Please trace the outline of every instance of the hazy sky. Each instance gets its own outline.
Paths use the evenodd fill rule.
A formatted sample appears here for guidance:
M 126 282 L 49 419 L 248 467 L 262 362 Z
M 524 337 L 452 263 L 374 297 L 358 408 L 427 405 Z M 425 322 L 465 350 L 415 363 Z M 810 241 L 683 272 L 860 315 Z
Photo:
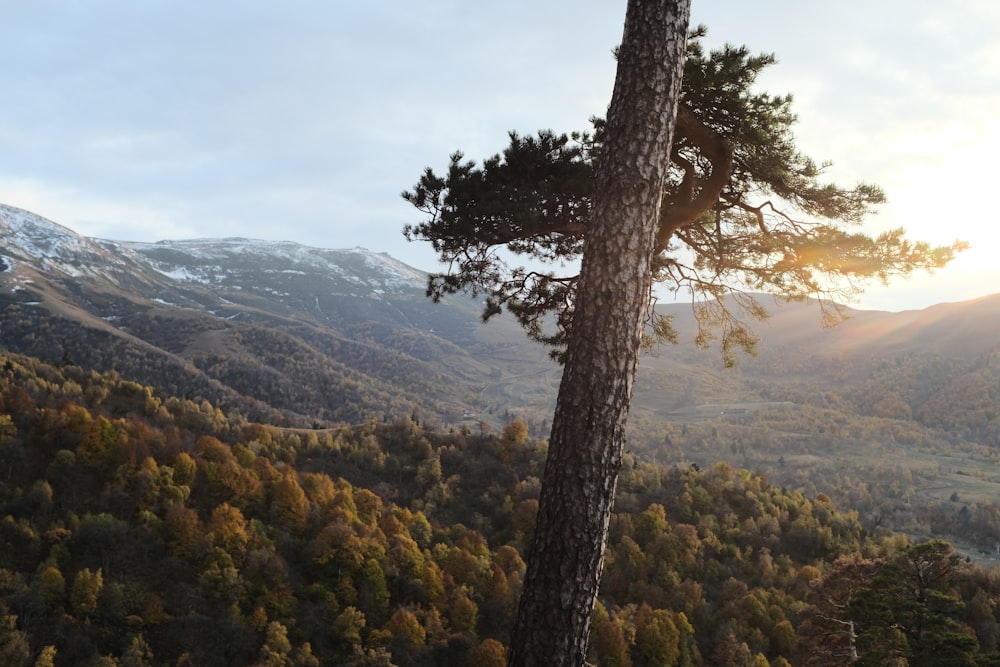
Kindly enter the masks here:
M 121 240 L 238 236 L 291 241 L 331 248 L 360 246 L 389 253 L 421 269 L 434 269 L 434 255 L 423 245 L 405 243 L 399 229 L 420 216 L 398 197 L 427 166 L 441 168 L 456 148 L 477 160 L 504 148 L 507 131 L 586 129 L 589 116 L 604 113 L 615 77 L 611 50 L 620 40 L 626 2 L 514 0 L 501 3 L 305 0 L 196 2 L 189 0 L 34 0 L 2 3 L 0 49 L 0 202 L 30 210 L 86 235 Z M 993 202 L 1000 137 L 1000 4 L 993 0 L 845 0 L 837 3 L 794 0 L 693 0 L 693 22 L 709 26 L 707 44 L 738 43 L 779 56 L 763 79 L 762 90 L 795 95 L 800 149 L 820 161 L 833 161 L 829 176 L 839 183 L 874 182 L 886 189 L 890 202 L 870 222 L 870 230 L 905 226 L 913 237 L 945 245 L 962 238 L 974 246 L 944 272 L 869 291 L 859 306 L 897 310 L 1000 292 L 1000 227 Z

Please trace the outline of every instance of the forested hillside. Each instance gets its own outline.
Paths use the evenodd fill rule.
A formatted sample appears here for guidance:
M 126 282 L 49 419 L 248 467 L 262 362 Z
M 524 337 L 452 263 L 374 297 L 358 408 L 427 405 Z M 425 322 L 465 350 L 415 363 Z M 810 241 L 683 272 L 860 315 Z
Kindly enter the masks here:
M 498 432 L 426 428 L 417 415 L 325 428 L 285 428 L 233 418 L 207 401 L 167 395 L 113 373 L 101 374 L 67 363 L 57 367 L 21 355 L 0 356 L 0 663 L 7 665 L 501 665 L 524 566 L 521 556 L 533 524 L 545 443 L 528 437 L 526 425 L 514 420 Z M 996 612 L 1000 575 L 960 558 L 946 542 L 915 542 L 871 523 L 822 492 L 785 489 L 729 463 L 672 466 L 635 456 L 625 462 L 590 652 L 600 665 L 742 665 L 836 664 L 831 657 L 854 648 L 864 664 L 894 664 L 904 655 L 914 664 L 998 664 L 1000 625 Z M 853 621 L 855 637 L 840 631 Z
M 513 318 L 498 315 L 485 325 L 479 319 L 482 304 L 455 294 L 435 304 L 425 297 L 427 275 L 382 254 L 361 250 L 331 250 L 242 239 L 209 239 L 140 244 L 88 239 L 39 216 L 0 204 L 0 349 L 104 372 L 112 370 L 169 395 L 204 398 L 230 414 L 265 423 L 304 426 L 404 414 L 414 410 L 446 428 L 472 416 L 497 430 L 514 417 L 524 420 L 535 437 L 547 437 L 560 373 L 542 346 L 529 342 Z M 690 304 L 661 304 L 657 309 L 677 329 L 679 345 L 661 345 L 642 359 L 630 426 L 634 441 L 653 439 L 647 424 L 697 420 L 728 405 L 792 401 L 859 415 L 910 421 L 970 443 L 998 444 L 1000 433 L 1000 295 L 897 314 L 844 309 L 845 321 L 830 330 L 822 327 L 821 307 L 815 302 L 781 303 L 766 295 L 756 296 L 772 317 L 752 326 L 759 338 L 757 358 L 738 356 L 735 368 L 725 369 L 718 349 L 695 347 L 699 327 Z
M 0 208 L 0 664 L 235 664 L 500 664 L 523 572 L 522 555 L 532 526 L 559 368 L 508 319 L 479 323 L 477 303 L 459 298 L 434 305 L 424 297 L 424 275 L 383 255 L 233 239 L 131 245 L 88 239 L 27 212 Z M 846 322 L 824 330 L 816 302 L 781 304 L 759 294 L 772 317 L 756 325 L 758 352 L 725 369 L 718 349 L 694 346 L 699 325 L 689 305 L 662 305 L 680 340 L 653 350 L 640 362 L 626 458 L 590 655 L 597 664 L 808 664 L 808 656 L 849 651 L 829 629 L 854 621 L 861 664 L 892 664 L 893 655 L 943 650 L 984 658 L 997 651 L 996 566 L 1000 557 L 1000 295 L 901 314 L 845 310 Z M 928 566 L 941 575 L 914 600 L 904 596 L 909 575 Z M 830 608 L 854 600 L 841 617 Z
M 361 249 L 335 250 L 245 239 L 210 239 L 143 244 L 90 239 L 34 214 L 0 204 L 0 348 L 57 363 L 69 362 L 101 371 L 113 371 L 172 395 L 206 398 L 218 407 L 256 421 L 300 426 L 406 413 L 414 406 L 447 422 L 458 422 L 466 412 L 481 413 L 509 400 L 509 381 L 526 370 L 546 375 L 535 386 L 545 391 L 558 371 L 541 349 L 529 349 L 512 323 L 499 322 L 487 332 L 480 332 L 477 303 L 460 296 L 435 305 L 425 298 L 426 274 L 382 254 Z

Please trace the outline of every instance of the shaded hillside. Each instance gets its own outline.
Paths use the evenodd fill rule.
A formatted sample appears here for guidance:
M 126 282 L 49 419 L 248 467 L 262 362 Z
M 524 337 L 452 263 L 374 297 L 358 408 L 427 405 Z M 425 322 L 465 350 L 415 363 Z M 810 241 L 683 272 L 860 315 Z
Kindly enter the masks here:
M 7 349 L 56 362 L 74 362 L 99 370 L 112 370 L 170 392 L 199 397 L 266 421 L 360 421 L 370 414 L 404 414 L 416 409 L 452 422 L 485 407 L 479 397 L 488 380 L 506 375 L 489 358 L 491 343 L 479 343 L 478 306 L 460 297 L 433 307 L 424 297 L 426 275 L 384 255 L 361 250 L 323 250 L 292 244 L 233 239 L 132 244 L 87 239 L 29 213 L 0 206 L 0 256 L 5 264 L 0 276 L 0 343 Z M 521 357 L 543 358 L 541 350 Z M 503 321 L 492 328 L 512 331 Z
M 211 404 L 163 394 L 150 387 L 71 365 L 53 366 L 22 356 L 0 353 L 0 663 L 6 665 L 295 665 L 502 666 L 524 574 L 523 554 L 534 523 L 545 443 L 526 437 L 524 425 L 514 421 L 497 434 L 434 431 L 411 417 L 326 429 L 279 428 L 232 418 Z M 588 662 L 603 665 L 751 665 L 787 667 L 837 646 L 827 627 L 855 621 L 862 657 L 878 657 L 873 641 L 894 632 L 898 651 L 919 649 L 911 631 L 929 624 L 949 631 L 934 635 L 934 648 L 961 659 L 947 664 L 997 664 L 1000 624 L 994 602 L 1000 595 L 1000 577 L 966 562 L 944 541 L 915 542 L 865 524 L 825 494 L 789 490 L 723 462 L 704 469 L 644 462 L 626 454 L 611 528 L 599 602 L 595 608 Z M 831 616 L 820 592 L 848 588 L 851 616 Z M 912 561 L 934 570 L 933 582 L 906 568 Z
M 848 357 L 894 356 L 916 353 L 963 359 L 975 358 L 1000 346 L 1000 293 L 969 301 L 939 304 L 925 309 L 896 312 L 858 310 L 847 307 L 843 308 L 844 319 L 836 326 L 823 327 L 822 308 L 815 301 L 785 302 L 766 295 L 755 295 L 770 316 L 764 321 L 750 320 L 740 308 L 735 309 L 736 314 L 749 323 L 750 327 L 759 338 L 758 349 L 760 356 L 791 353 L 796 357 Z M 671 317 L 683 344 L 692 341 L 698 328 L 690 304 L 659 305 L 657 310 Z
M 682 418 L 700 405 L 788 402 L 838 408 L 848 414 L 914 420 L 926 427 L 946 430 L 960 438 L 1000 445 L 1000 294 L 967 302 L 938 305 L 924 310 L 893 313 L 845 309 L 846 319 L 835 327 L 823 328 L 819 305 L 811 302 L 781 304 L 766 296 L 759 297 L 772 316 L 764 322 L 750 322 L 759 339 L 756 356 L 739 355 L 735 368 L 724 370 L 718 349 L 698 349 L 692 343 L 697 327 L 690 306 L 672 305 L 662 309 L 673 316 L 682 344 L 660 346 L 655 356 L 644 357 L 640 365 L 635 414 L 641 419 Z
M 369 415 L 419 414 L 449 425 L 472 419 L 498 429 L 512 417 L 522 418 L 536 435 L 546 435 L 561 372 L 541 347 L 531 343 L 508 317 L 481 324 L 479 303 L 458 296 L 434 305 L 424 296 L 426 275 L 387 256 L 362 250 L 328 250 L 235 238 L 126 244 L 87 238 L 30 213 L 0 205 L 0 346 L 54 362 L 74 362 L 99 370 L 116 369 L 124 375 L 180 395 L 203 398 L 265 421 L 305 424 L 363 420 Z M 664 345 L 641 362 L 632 422 L 633 434 L 644 440 L 660 421 L 698 419 L 730 407 L 786 402 L 836 408 L 850 414 L 914 420 L 926 428 L 944 429 L 960 438 L 997 444 L 1000 379 L 995 361 L 1000 337 L 1000 295 L 901 313 L 846 310 L 847 320 L 832 329 L 823 328 L 820 308 L 813 302 L 783 304 L 760 296 L 771 318 L 750 324 L 760 338 L 757 357 L 738 356 L 736 368 L 724 369 L 718 349 L 699 350 L 692 344 L 698 328 L 690 304 L 663 305 L 680 335 L 680 345 Z

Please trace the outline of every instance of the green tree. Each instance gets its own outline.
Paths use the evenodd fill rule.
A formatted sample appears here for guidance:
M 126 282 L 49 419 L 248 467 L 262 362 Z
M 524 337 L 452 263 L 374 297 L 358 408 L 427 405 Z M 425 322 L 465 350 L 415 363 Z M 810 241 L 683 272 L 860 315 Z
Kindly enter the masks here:
M 610 667 L 633 667 L 624 630 L 624 623 L 619 619 L 612 619 L 603 605 L 597 603 L 594 608 L 593 617 L 593 631 L 590 636 L 590 648 L 596 658 L 598 664 Z
M 63 602 L 66 588 L 66 582 L 59 568 L 55 565 L 48 565 L 39 573 L 40 594 L 45 605 L 50 608 Z
M 425 562 L 420 574 L 420 582 L 424 595 L 432 605 L 439 605 L 443 604 L 445 598 L 445 594 L 444 574 L 439 565 L 432 560 L 428 559 Z
M 678 667 L 691 667 L 702 663 L 701 657 L 694 637 L 695 631 L 684 612 L 678 612 L 674 617 L 674 623 L 680 634 L 678 645 L 680 653 L 677 663 Z
M 866 183 L 847 189 L 822 181 L 825 166 L 798 152 L 791 131 L 796 119 L 789 95 L 772 96 L 751 90 L 760 73 L 776 61 L 773 55 L 753 55 L 745 48 L 728 47 L 705 54 L 699 42 L 705 28 L 697 29 L 688 49 L 676 130 L 654 244 L 654 279 L 672 291 L 688 291 L 696 298 L 714 299 L 734 290 L 753 289 L 796 299 L 808 296 L 824 298 L 824 315 L 831 323 L 837 320 L 837 301 L 861 290 L 866 282 L 943 266 L 964 244 L 936 248 L 906 239 L 900 228 L 872 237 L 857 230 L 865 215 L 885 199 L 881 189 Z M 508 308 L 535 339 L 563 345 L 580 285 L 580 275 L 557 273 L 557 266 L 575 266 L 594 226 L 593 177 L 607 138 L 607 122 L 596 118 L 594 134 L 559 135 L 541 131 L 536 138 L 511 134 L 510 146 L 478 167 L 455 152 L 445 176 L 428 169 L 405 198 L 429 218 L 404 230 L 409 239 L 430 241 L 450 272 L 431 276 L 428 291 L 435 300 L 462 289 L 489 294 L 484 318 Z M 767 314 L 751 297 L 735 293 L 743 313 L 721 301 L 704 301 L 697 312 L 704 328 L 698 342 L 707 342 L 717 327 L 728 361 L 736 347 L 753 348 L 754 339 L 742 320 Z M 513 265 L 512 257 L 552 266 L 548 271 Z M 543 327 L 548 314 L 555 312 L 559 326 L 554 333 Z M 660 322 L 659 332 L 669 335 L 669 322 Z
M 975 635 L 961 619 L 964 606 L 955 589 L 955 577 L 964 566 L 964 561 L 947 542 L 935 540 L 910 546 L 887 562 L 869 584 L 859 591 L 851 600 L 851 612 L 862 625 L 863 631 L 858 635 L 859 665 L 892 664 L 896 662 L 917 667 L 947 666 L 951 667 L 974 666 L 978 645 Z
M 596 121 L 594 135 L 560 136 L 548 131 L 527 138 L 512 133 L 509 148 L 478 166 L 456 152 L 443 177 L 428 169 L 405 198 L 428 218 L 403 230 L 409 239 L 430 241 L 450 272 L 432 276 L 427 291 L 434 300 L 461 290 L 488 294 L 485 318 L 509 309 L 533 338 L 566 347 L 559 353 L 565 364 L 550 440 L 536 528 L 511 649 L 511 663 L 544 662 L 579 664 L 586 644 L 636 366 L 654 282 L 689 291 L 700 301 L 701 344 L 717 331 L 726 363 L 731 363 L 737 348 L 753 349 L 754 339 L 742 320 L 767 314 L 744 290 L 769 291 L 788 298 L 823 297 L 824 313 L 832 322 L 840 312 L 827 300 L 852 294 L 868 280 L 943 266 L 962 245 L 936 248 L 907 240 L 900 229 L 871 237 L 856 229 L 871 208 L 885 199 L 879 188 L 865 184 L 846 189 L 822 181 L 823 167 L 797 151 L 791 135 L 791 98 L 752 92 L 757 75 L 775 59 L 731 47 L 705 55 L 696 39 L 684 60 L 688 2 L 629 2 L 614 94 L 606 121 Z M 578 275 L 534 268 L 539 263 L 575 267 L 580 259 Z M 653 319 L 653 330 L 660 338 L 671 338 L 670 323 Z M 679 107 L 678 100 L 682 64 L 685 84 Z M 678 137 L 671 144 L 675 116 Z
M 151 648 L 141 634 L 139 634 L 133 637 L 118 663 L 120 667 L 151 667 L 154 663 L 154 656 Z
M 509 662 L 513 665 L 580 665 L 585 660 L 592 613 L 600 577 L 614 493 L 623 450 L 625 422 L 631 397 L 643 322 L 648 303 L 657 215 L 674 126 L 690 5 L 689 0 L 629 1 L 616 82 L 593 188 L 592 211 L 568 349 L 553 422 L 535 530 L 519 609 L 512 636 Z
M 293 664 L 289 654 L 293 648 L 287 637 L 287 628 L 279 622 L 273 620 L 267 625 L 265 642 L 261 649 L 259 663 L 267 667 L 286 667 Z
M 368 617 L 373 618 L 384 617 L 388 609 L 390 598 L 384 571 L 379 561 L 374 558 L 369 558 L 364 563 L 357 582 L 358 596 L 358 603 Z
M 24 451 L 21 442 L 16 441 L 17 427 L 12 418 L 9 414 L 0 414 L 0 479 L 4 479 L 9 483 L 13 478 L 14 472 L 19 466 L 23 466 Z
M 836 560 L 825 576 L 813 582 L 807 600 L 810 604 L 801 612 L 797 650 L 801 664 L 816 667 L 830 667 L 855 662 L 859 659 L 858 638 L 859 629 L 857 620 L 851 610 L 851 603 L 857 593 L 871 582 L 883 565 L 883 561 L 862 558 L 860 554 Z
M 17 628 L 17 616 L 11 615 L 0 615 L 0 664 L 16 667 L 21 667 L 28 664 L 31 655 L 26 634 Z
M 451 605 L 449 611 L 449 619 L 452 629 L 459 632 L 471 635 L 475 635 L 478 618 L 478 607 L 476 603 L 465 594 L 461 592 L 456 598 Z
M 174 462 L 174 471 L 173 480 L 179 485 L 185 485 L 189 486 L 194 482 L 197 471 L 197 465 L 195 461 L 191 456 L 184 452 L 180 452 L 177 456 Z
M 110 466 L 125 440 L 125 435 L 121 431 L 118 426 L 102 416 L 90 421 L 89 415 L 84 428 L 83 438 L 76 450 L 78 461 L 89 467 Z M 81 412 L 86 413 L 85 408 L 79 408 Z
M 680 633 L 673 621 L 671 613 L 663 609 L 652 610 L 648 605 L 644 604 L 640 608 L 635 621 L 636 647 L 650 665 L 676 665 L 680 656 Z
M 9 414 L 0 414 L 0 444 L 14 438 L 17 433 L 17 426 L 14 424 L 13 419 Z
M 366 619 L 364 613 L 353 606 L 349 606 L 342 611 L 334 621 L 331 628 L 334 636 L 341 644 L 352 652 L 357 653 L 362 650 L 362 633 L 366 625 Z
M 104 585 L 102 569 L 92 571 L 88 568 L 83 568 L 76 573 L 71 590 L 70 597 L 71 608 L 75 615 L 84 619 L 88 619 L 96 612 L 99 600 Z

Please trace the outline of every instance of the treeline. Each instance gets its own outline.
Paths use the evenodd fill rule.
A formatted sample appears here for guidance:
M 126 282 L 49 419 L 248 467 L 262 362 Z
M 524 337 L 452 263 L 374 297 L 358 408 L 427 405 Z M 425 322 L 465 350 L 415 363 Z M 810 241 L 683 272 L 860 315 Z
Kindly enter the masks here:
M 810 497 L 823 493 L 832 498 L 837 506 L 857 510 L 862 527 L 871 532 L 881 529 L 953 539 L 995 556 L 1000 540 L 1000 506 L 991 490 L 1000 482 L 1000 448 L 964 440 L 949 431 L 925 427 L 912 420 L 864 416 L 806 403 L 778 405 L 716 416 L 699 422 L 641 422 L 631 445 L 643 459 L 670 465 L 710 465 L 721 459 L 763 475 L 773 483 L 788 488 L 802 489 Z
M 757 379 L 767 398 L 815 405 L 861 416 L 908 420 L 925 427 L 941 430 L 957 440 L 979 442 L 992 446 L 1000 446 L 1000 346 L 973 359 L 946 358 L 927 353 L 871 358 L 846 357 L 820 358 L 772 353 L 747 362 L 748 376 Z
M 524 571 L 523 554 L 534 522 L 546 443 L 531 439 L 523 422 L 513 421 L 499 433 L 428 430 L 416 414 L 329 429 L 290 429 L 232 418 L 206 400 L 171 397 L 113 374 L 102 375 L 68 364 L 56 368 L 26 357 L 0 355 L 0 665 L 501 665 Z M 824 494 L 778 488 L 760 476 L 722 462 L 708 467 L 661 465 L 626 456 L 591 643 L 591 660 L 599 665 L 731 665 L 846 664 L 840 653 L 857 654 L 859 664 L 999 665 L 1000 624 L 996 613 L 1000 577 L 963 561 L 946 543 L 912 544 L 905 538 L 863 526 L 856 513 L 842 510 Z
M 115 372 L 169 395 L 205 398 L 231 415 L 261 422 L 290 425 L 309 425 L 314 419 L 323 422 L 357 422 L 372 414 L 398 414 L 418 399 L 428 410 L 443 414 L 456 395 L 455 382 L 446 380 L 435 365 L 379 344 L 353 340 L 334 331 L 257 312 L 234 311 L 234 321 L 191 310 L 145 307 L 117 308 L 112 304 L 92 304 L 93 294 L 79 296 L 93 311 L 114 313 L 83 326 L 59 316 L 43 306 L 21 303 L 0 304 L 0 320 L 5 348 L 52 363 Z

